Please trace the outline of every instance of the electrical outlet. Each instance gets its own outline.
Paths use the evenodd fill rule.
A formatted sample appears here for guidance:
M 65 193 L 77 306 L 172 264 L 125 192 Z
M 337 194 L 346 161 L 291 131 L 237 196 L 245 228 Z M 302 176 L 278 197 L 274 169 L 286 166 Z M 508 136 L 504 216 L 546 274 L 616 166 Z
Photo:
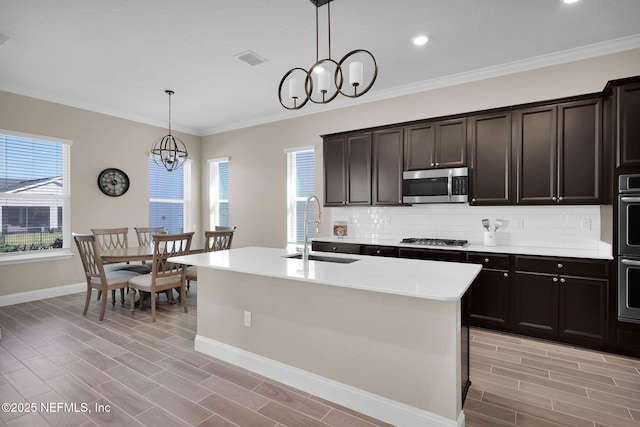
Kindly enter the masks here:
M 581 229 L 584 230 L 590 230 L 591 228 L 591 223 L 590 219 L 586 218 L 583 218 L 581 221 Z
M 252 325 L 252 313 L 249 311 L 244 311 L 244 326 L 247 327 L 251 327 Z

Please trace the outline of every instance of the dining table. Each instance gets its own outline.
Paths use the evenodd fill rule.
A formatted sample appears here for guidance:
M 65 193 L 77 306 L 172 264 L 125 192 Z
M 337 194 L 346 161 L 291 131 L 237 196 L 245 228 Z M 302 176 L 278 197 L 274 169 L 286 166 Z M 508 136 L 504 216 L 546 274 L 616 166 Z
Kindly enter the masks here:
M 143 261 L 149 261 L 153 259 L 154 252 L 154 248 L 153 244 L 148 246 L 139 246 L 135 247 L 131 246 L 122 248 L 105 249 L 101 251 L 101 258 L 105 264 L 110 263 L 132 262 Z M 192 254 L 204 252 L 204 249 L 200 249 L 196 248 L 189 251 L 190 254 Z

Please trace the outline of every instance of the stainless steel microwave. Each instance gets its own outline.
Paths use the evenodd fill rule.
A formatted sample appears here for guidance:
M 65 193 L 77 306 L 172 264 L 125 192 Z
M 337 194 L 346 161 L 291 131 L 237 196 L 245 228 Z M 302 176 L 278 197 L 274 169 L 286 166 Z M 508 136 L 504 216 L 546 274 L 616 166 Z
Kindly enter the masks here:
M 430 203 L 459 203 L 468 202 L 468 167 L 463 167 L 459 168 L 437 169 L 410 171 L 403 172 L 403 203 L 409 204 Z

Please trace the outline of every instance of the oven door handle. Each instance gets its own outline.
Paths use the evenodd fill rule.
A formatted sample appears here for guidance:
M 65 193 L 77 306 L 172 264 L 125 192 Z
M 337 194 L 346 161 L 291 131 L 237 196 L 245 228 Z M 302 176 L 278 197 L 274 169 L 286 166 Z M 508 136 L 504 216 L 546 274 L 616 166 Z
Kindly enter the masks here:
M 623 202 L 630 203 L 635 203 L 640 202 L 640 197 L 621 197 L 621 201 Z
M 640 266 L 640 261 L 631 260 L 627 259 L 623 259 L 622 258 L 621 263 L 628 265 L 636 266 Z

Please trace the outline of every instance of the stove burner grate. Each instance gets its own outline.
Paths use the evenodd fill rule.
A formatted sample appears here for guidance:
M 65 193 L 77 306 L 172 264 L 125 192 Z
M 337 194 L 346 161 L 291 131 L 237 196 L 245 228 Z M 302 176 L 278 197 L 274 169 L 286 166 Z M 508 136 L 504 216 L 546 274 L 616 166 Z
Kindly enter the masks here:
M 441 239 L 432 238 L 404 238 L 400 243 L 413 244 L 423 245 L 438 246 L 457 246 L 464 247 L 469 245 L 468 240 Z

